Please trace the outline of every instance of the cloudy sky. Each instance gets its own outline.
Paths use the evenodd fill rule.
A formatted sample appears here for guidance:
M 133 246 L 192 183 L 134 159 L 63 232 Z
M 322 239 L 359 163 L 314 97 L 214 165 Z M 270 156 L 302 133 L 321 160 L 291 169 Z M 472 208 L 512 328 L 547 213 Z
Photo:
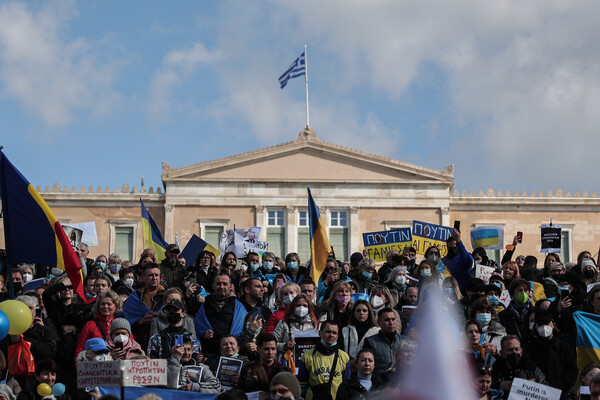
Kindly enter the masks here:
M 485 2 L 457 0 L 383 1 L 334 0 L 272 1 L 44 1 L 0 1 L 0 146 L 33 185 L 104 186 L 139 185 L 142 175 L 147 185 L 159 186 L 162 160 L 176 167 L 294 140 L 306 122 L 303 78 L 291 80 L 283 91 L 276 80 L 308 44 L 311 125 L 322 140 L 434 168 L 455 164 L 455 188 L 461 190 L 543 190 L 600 191 L 590 173 L 595 171 L 600 147 L 600 49 L 598 45 L 600 1 L 508 0 Z

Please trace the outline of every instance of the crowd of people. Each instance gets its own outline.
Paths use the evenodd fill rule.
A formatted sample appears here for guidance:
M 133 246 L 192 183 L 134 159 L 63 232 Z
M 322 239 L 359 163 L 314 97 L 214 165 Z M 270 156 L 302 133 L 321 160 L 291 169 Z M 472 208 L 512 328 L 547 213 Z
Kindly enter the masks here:
M 43 383 L 52 387 L 60 383 L 67 389 L 55 397 L 62 400 L 100 398 L 97 388 L 77 389 L 77 363 L 87 361 L 167 359 L 167 389 L 215 394 L 218 399 L 245 399 L 247 393 L 261 392 L 260 399 L 363 399 L 399 395 L 405 386 L 405 372 L 411 369 L 419 353 L 420 326 L 416 317 L 425 296 L 433 290 L 443 298 L 442 308 L 464 335 L 462 353 L 472 378 L 472 397 L 480 399 L 507 399 L 515 377 L 561 389 L 561 399 L 600 399 L 600 365 L 593 363 L 578 371 L 575 343 L 577 332 L 573 315 L 578 310 L 600 315 L 600 273 L 590 251 L 580 252 L 575 263 L 563 263 L 558 254 L 548 253 L 540 264 L 536 255 L 518 255 L 516 238 L 498 265 L 480 247 L 468 252 L 457 229 L 447 241 L 447 254 L 442 257 L 437 247 L 429 247 L 420 261 L 413 247 L 388 251 L 383 265 L 379 266 L 365 252 L 336 257 L 332 249 L 322 274 L 313 281 L 309 262 L 303 263 L 298 254 L 249 253 L 241 260 L 231 251 L 219 257 L 202 250 L 189 267 L 176 244 L 169 245 L 160 263 L 153 249 L 145 249 L 136 263 L 114 254 L 89 259 L 89 248 L 82 243 L 77 250 L 83 267 L 85 300 L 76 295 L 67 274 L 55 267 L 23 263 L 13 267 L 11 277 L 16 299 L 30 307 L 34 323 L 22 335 L 8 335 L 0 345 L 0 400 L 42 399 L 36 388 Z M 11 369 L 15 346 L 29 342 L 33 363 L 32 368 Z M 241 369 L 224 381 L 218 370 L 223 357 L 240 360 Z M 477 264 L 495 268 L 486 282 L 475 276 Z M 202 366 L 201 376 L 185 380 L 185 369 Z M 41 277 L 46 279 L 34 289 L 23 292 L 23 285 Z M 302 347 L 297 344 L 310 335 L 315 338 L 312 346 Z M 8 283 L 5 276 L 0 278 L 0 289 L 6 293 Z M 510 299 L 501 299 L 507 290 Z

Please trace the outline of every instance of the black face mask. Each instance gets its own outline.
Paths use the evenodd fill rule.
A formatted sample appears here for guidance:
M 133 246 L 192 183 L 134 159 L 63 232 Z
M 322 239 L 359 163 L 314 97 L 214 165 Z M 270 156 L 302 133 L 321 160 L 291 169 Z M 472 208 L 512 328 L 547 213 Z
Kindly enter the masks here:
M 167 321 L 170 322 L 168 323 L 173 325 L 178 323 L 180 322 L 182 318 L 180 314 L 176 312 L 172 312 L 168 314 L 167 315 Z
M 585 271 L 584 269 L 583 275 L 587 278 L 592 278 L 594 277 L 596 273 L 595 270 L 586 269 Z
M 245 378 L 243 385 L 245 391 L 250 392 L 258 391 L 262 390 L 260 383 L 257 378 L 249 376 Z
M 22 283 L 18 282 L 13 282 L 13 289 L 16 294 L 22 290 Z
M 507 363 L 514 368 L 516 368 L 520 365 L 521 361 L 521 355 L 516 353 L 511 353 L 513 354 L 508 355 L 506 359 Z

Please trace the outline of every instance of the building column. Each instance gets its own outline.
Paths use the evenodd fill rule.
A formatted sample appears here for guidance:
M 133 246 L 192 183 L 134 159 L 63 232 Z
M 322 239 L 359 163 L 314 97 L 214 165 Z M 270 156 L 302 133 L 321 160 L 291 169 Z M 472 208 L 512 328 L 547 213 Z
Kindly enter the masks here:
M 359 217 L 358 213 L 359 211 L 359 207 L 350 207 L 350 223 L 348 227 L 349 233 L 348 231 L 349 237 L 349 253 L 351 254 L 355 252 L 359 252 L 361 250 L 359 247 L 360 240 L 359 239 L 360 232 L 359 231 Z
M 174 228 L 173 224 L 174 212 L 174 205 L 166 202 L 165 206 L 165 222 L 164 239 L 168 244 L 174 243 Z
M 267 221 L 268 223 L 267 216 L 266 207 L 261 205 L 259 206 L 255 206 L 255 226 L 261 227 L 261 231 L 259 236 L 259 240 L 266 241 L 267 233 Z
M 287 217 L 286 226 L 286 243 L 287 253 L 293 252 L 297 252 L 298 248 L 298 237 L 297 214 L 297 208 L 290 206 L 286 208 L 286 219 Z

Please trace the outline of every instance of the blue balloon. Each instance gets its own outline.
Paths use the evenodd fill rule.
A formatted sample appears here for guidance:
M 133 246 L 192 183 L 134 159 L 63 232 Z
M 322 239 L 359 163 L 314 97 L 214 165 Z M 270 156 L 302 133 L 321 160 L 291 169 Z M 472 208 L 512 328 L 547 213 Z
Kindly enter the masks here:
M 61 383 L 56 383 L 52 388 L 52 395 L 53 395 L 57 397 L 62 396 L 65 392 L 65 385 Z
M 6 315 L 4 311 L 0 310 L 0 340 L 4 339 L 7 335 L 9 331 L 10 326 L 10 322 L 8 316 Z

